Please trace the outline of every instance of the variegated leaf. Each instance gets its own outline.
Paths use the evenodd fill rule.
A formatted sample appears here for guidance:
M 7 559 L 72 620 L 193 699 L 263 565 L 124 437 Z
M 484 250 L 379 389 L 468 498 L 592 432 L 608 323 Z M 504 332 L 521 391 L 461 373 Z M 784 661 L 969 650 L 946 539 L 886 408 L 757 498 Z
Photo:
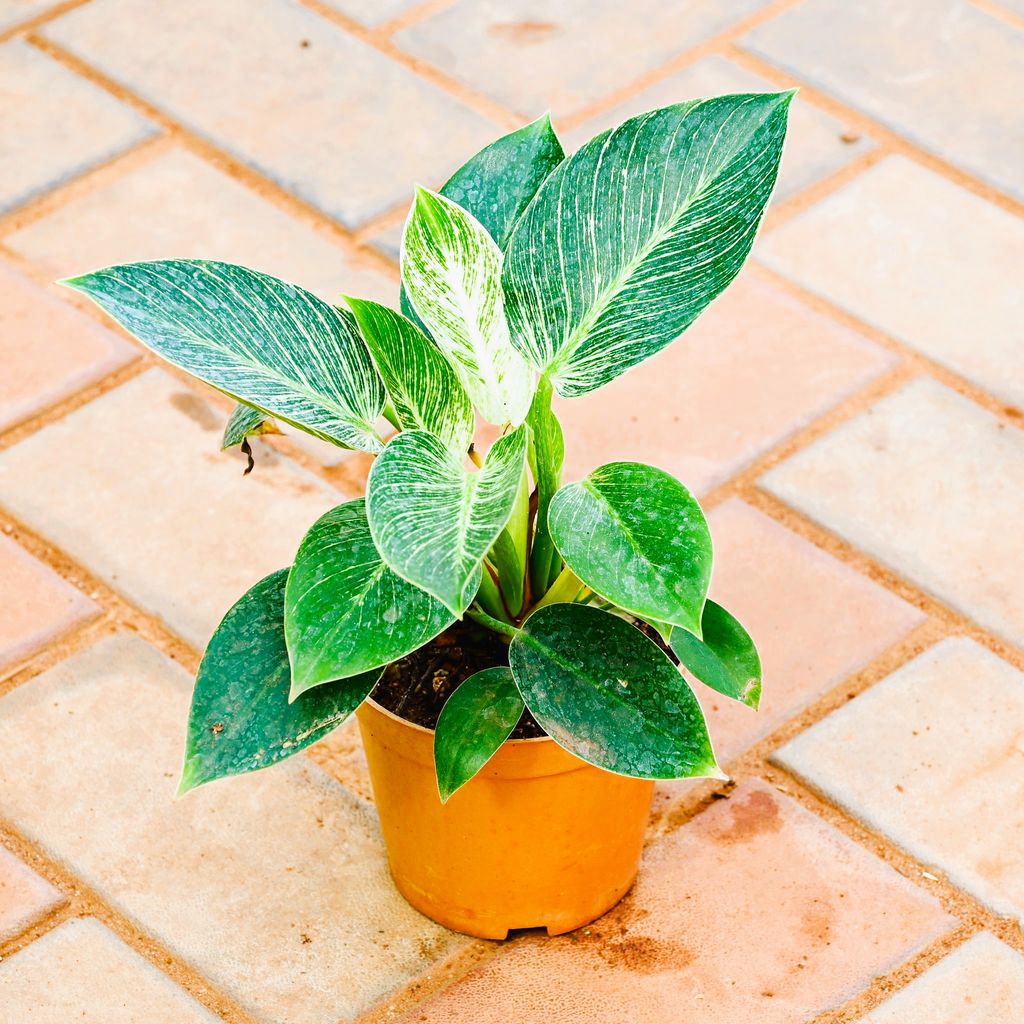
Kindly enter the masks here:
M 440 194 L 452 200 L 479 220 L 503 251 L 514 225 L 547 176 L 564 158 L 562 147 L 551 125 L 550 117 L 546 114 L 535 121 L 498 139 L 470 158 L 440 189 Z M 407 318 L 419 321 L 403 287 L 401 291 L 401 311 Z
M 439 601 L 396 575 L 383 562 L 374 545 L 367 520 L 365 500 L 360 498 L 336 507 L 320 518 L 308 531 L 299 548 L 288 578 L 284 614 L 286 639 L 291 666 L 291 700 L 313 687 L 379 668 L 427 643 L 453 622 L 453 615 Z
M 376 302 L 345 297 L 354 314 L 363 337 L 378 368 L 403 430 L 422 429 L 434 434 L 453 451 L 464 455 L 473 439 L 475 419 L 470 399 L 451 366 L 430 339 L 413 323 L 398 313 Z
M 165 260 L 114 266 L 64 282 L 84 293 L 158 355 L 235 398 L 336 445 L 374 452 L 384 446 L 373 425 L 384 405 L 384 389 L 352 316 L 337 310 L 304 289 L 259 272 L 231 264 L 197 260 Z
M 439 195 L 419 187 L 405 230 L 402 249 L 402 278 L 413 307 L 456 372 L 481 415 L 492 424 L 521 424 L 529 409 L 534 387 L 532 371 L 510 341 L 503 306 L 501 283 L 502 254 L 484 227 L 461 207 Z
M 479 585 L 482 560 L 510 519 L 525 462 L 525 426 L 495 441 L 481 470 L 471 471 L 433 435 L 422 431 L 405 431 L 393 439 L 374 463 L 368 481 L 367 508 L 372 537 L 381 556 L 395 573 L 441 600 L 457 616 L 461 616 L 472 600 Z
M 725 96 L 675 105 L 636 117 L 594 138 L 552 172 L 516 226 L 506 252 L 503 276 L 506 307 L 513 343 L 564 397 L 579 396 L 603 385 L 674 340 L 735 277 L 748 254 L 776 178 L 792 93 Z

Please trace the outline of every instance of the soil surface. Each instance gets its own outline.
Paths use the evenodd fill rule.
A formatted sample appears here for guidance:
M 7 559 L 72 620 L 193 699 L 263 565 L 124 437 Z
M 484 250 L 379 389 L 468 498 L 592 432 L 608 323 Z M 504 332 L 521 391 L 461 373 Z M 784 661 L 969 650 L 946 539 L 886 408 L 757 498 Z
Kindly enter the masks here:
M 455 623 L 430 643 L 389 666 L 371 696 L 378 704 L 407 721 L 431 729 L 435 728 L 441 710 L 447 699 L 465 679 L 480 670 L 509 664 L 507 641 L 497 634 L 468 620 Z M 510 739 L 524 739 L 544 736 L 545 732 L 526 709 Z

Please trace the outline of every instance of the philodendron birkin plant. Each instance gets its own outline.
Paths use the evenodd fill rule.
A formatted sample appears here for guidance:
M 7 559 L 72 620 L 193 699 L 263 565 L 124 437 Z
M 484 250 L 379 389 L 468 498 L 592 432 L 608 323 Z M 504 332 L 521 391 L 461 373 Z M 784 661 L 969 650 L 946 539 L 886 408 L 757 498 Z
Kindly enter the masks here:
M 301 750 L 341 724 L 372 693 L 386 667 L 428 644 L 463 618 L 493 632 L 507 647 L 507 661 L 467 677 L 448 699 L 436 725 L 434 751 L 439 799 L 446 802 L 489 761 L 527 711 L 557 745 L 608 772 L 645 779 L 721 777 L 700 705 L 684 673 L 727 697 L 756 708 L 762 683 L 758 654 L 740 622 L 708 597 L 713 544 L 705 517 L 686 485 L 660 469 L 634 461 L 603 464 L 582 480 L 562 483 L 563 437 L 551 396 L 573 399 L 600 388 L 676 339 L 735 277 L 747 256 L 776 178 L 791 93 L 730 95 L 674 105 L 632 118 L 566 157 L 547 117 L 498 140 L 465 164 L 439 192 L 418 188 L 403 232 L 400 309 L 340 294 L 337 308 L 295 285 L 240 266 L 201 260 L 165 260 L 115 266 L 68 280 L 159 355 L 240 402 L 226 429 L 225 447 L 283 423 L 339 446 L 373 454 L 366 497 L 341 503 L 311 526 L 292 563 L 255 584 L 227 613 L 206 649 L 194 690 L 181 792 L 218 778 L 263 768 Z M 478 416 L 500 435 L 485 453 L 473 448 Z

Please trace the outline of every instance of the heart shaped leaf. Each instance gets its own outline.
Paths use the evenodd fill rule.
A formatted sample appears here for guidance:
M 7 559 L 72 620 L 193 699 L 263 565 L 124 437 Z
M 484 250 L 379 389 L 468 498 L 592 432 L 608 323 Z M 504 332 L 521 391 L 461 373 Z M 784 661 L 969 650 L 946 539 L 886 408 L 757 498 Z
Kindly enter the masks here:
M 285 606 L 285 634 L 292 667 L 290 699 L 294 700 L 310 688 L 378 669 L 416 649 L 442 632 L 455 618 L 438 600 L 393 573 L 379 556 L 371 536 L 364 499 L 356 499 L 339 506 L 322 516 L 304 536 L 288 578 Z
M 440 189 L 440 194 L 456 203 L 475 217 L 486 229 L 500 249 L 504 250 L 514 225 L 545 179 L 564 158 L 562 147 L 553 130 L 549 115 L 545 116 L 493 142 L 466 162 Z M 401 294 L 401 309 L 406 318 L 418 320 L 403 286 Z
M 501 666 L 483 670 L 467 678 L 446 701 L 437 722 L 434 740 L 434 756 L 438 788 L 442 803 L 446 803 L 453 794 L 481 770 L 514 730 L 524 710 L 524 704 L 509 668 Z
M 535 610 L 511 642 L 509 654 L 513 675 L 526 705 L 550 737 L 567 750 L 591 764 L 624 775 L 646 778 L 722 777 L 714 756 L 704 717 L 695 696 L 669 657 L 650 639 L 622 618 L 584 605 L 554 604 Z
M 156 354 L 229 395 L 305 431 L 341 446 L 377 453 L 384 446 L 373 425 L 384 405 L 384 389 L 353 319 L 303 289 L 270 276 L 232 264 L 197 260 L 164 260 L 114 266 L 63 282 L 87 295 Z
M 550 505 L 548 520 L 554 542 L 567 565 L 592 590 L 618 607 L 647 619 L 678 626 L 700 635 L 702 614 L 712 570 L 712 542 L 707 522 L 697 501 L 684 486 L 664 471 L 641 463 L 617 462 L 597 468 L 585 480 L 561 487 Z
M 368 479 L 367 511 L 373 539 L 383 559 L 399 576 L 439 599 L 457 616 L 461 616 L 478 589 L 482 560 L 510 519 L 525 462 L 525 426 L 498 439 L 490 450 L 483 468 L 473 473 L 433 435 L 422 431 L 406 431 L 394 437 L 374 463 Z
M 683 630 L 673 630 L 670 645 L 684 667 L 704 684 L 724 695 L 756 709 L 760 700 L 762 684 L 762 672 L 760 659 L 752 639 L 742 625 L 724 608 L 709 599 L 705 605 L 702 618 L 702 640 Z
M 288 700 L 290 671 L 283 624 L 285 589 L 288 571 L 284 568 L 259 581 L 229 610 L 211 639 L 199 669 L 190 710 L 185 760 L 178 795 L 207 782 L 267 767 L 302 750 L 344 722 L 373 689 L 382 669 L 320 687 L 291 705 Z
M 638 116 L 590 141 L 553 171 L 515 227 L 504 263 L 504 294 L 513 343 L 567 397 L 582 395 L 604 384 L 674 340 L 735 277 L 748 254 L 776 178 L 791 93 L 726 96 L 680 104 Z
M 404 233 L 402 252 L 402 279 L 414 309 L 456 372 L 479 413 L 490 423 L 519 425 L 524 420 L 530 405 L 534 387 L 532 371 L 509 340 L 501 288 L 501 252 L 484 227 L 461 207 L 439 195 L 419 187 Z
M 422 429 L 434 434 L 453 451 L 464 455 L 472 441 L 475 429 L 475 418 L 469 397 L 452 368 L 440 351 L 414 323 L 387 307 L 368 300 L 346 298 L 382 378 L 403 430 Z

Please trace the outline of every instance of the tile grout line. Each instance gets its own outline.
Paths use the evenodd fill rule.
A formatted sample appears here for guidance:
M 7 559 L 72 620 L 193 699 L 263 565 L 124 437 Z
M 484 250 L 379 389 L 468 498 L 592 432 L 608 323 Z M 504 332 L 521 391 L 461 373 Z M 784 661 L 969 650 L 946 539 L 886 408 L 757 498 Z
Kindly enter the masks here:
M 84 7 L 91 0 L 64 0 L 64 2 L 58 3 L 46 10 L 8 27 L 0 31 L 0 44 L 5 43 L 16 37 L 22 36 L 80 7 Z
M 87 884 L 63 865 L 59 860 L 0 816 L 0 846 L 7 849 L 58 890 L 66 901 L 39 922 L 39 928 L 31 927 L 0 946 L 0 960 L 6 960 L 64 922 L 76 918 L 93 917 L 110 929 L 127 947 L 145 959 L 159 972 L 228 1024 L 259 1024 L 256 1020 L 182 957 L 174 953 L 120 911 L 104 900 Z
M 290 192 L 277 182 L 197 132 L 188 128 L 168 113 L 138 96 L 126 87 L 59 45 L 42 36 L 32 34 L 26 37 L 30 44 L 76 74 L 92 83 L 154 123 L 169 137 L 189 151 L 229 177 L 244 184 L 254 193 L 304 224 L 359 255 L 392 279 L 397 280 L 393 264 L 375 249 L 354 238 L 354 231 L 313 204 Z
M 799 79 L 794 75 L 733 42 L 726 45 L 723 55 L 755 74 L 774 82 L 783 88 L 799 87 L 802 98 L 823 111 L 845 122 L 887 145 L 894 154 L 903 156 L 970 192 L 1017 216 L 1024 216 L 1024 203 L 954 163 L 932 152 L 925 146 L 915 143 L 881 121 L 836 97 L 815 85 Z

